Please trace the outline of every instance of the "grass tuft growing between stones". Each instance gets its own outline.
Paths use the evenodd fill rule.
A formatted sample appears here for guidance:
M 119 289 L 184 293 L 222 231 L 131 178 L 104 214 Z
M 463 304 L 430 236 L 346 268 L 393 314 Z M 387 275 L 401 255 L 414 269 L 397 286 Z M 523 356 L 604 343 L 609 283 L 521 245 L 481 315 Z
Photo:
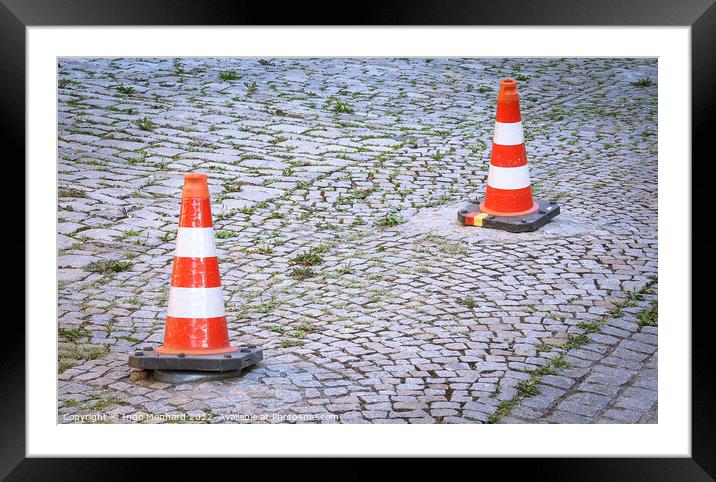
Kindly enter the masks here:
M 62 373 L 68 369 L 75 367 L 79 363 L 104 357 L 109 351 L 108 347 L 102 345 L 98 346 L 94 345 L 87 345 L 75 343 L 61 342 L 58 345 L 58 373 Z
M 383 216 L 379 218 L 374 222 L 374 226 L 379 228 L 392 227 L 401 224 L 406 221 L 395 213 L 388 213 Z
M 219 239 L 225 239 L 235 237 L 237 236 L 237 233 L 230 231 L 224 230 L 220 230 L 216 232 L 216 238 Z
M 279 306 L 278 301 L 275 296 L 271 296 L 269 300 L 262 302 L 258 307 L 258 312 L 266 314 L 271 312 Z
M 311 267 L 305 267 L 297 267 L 293 268 L 289 274 L 293 278 L 300 281 L 312 277 L 316 276 L 317 274 Z
M 466 307 L 470 309 L 474 309 L 477 305 L 477 301 L 474 297 L 470 296 L 466 296 L 468 297 L 457 299 L 456 301 L 457 303 Z
M 225 81 L 229 81 L 238 80 L 242 77 L 233 70 L 227 70 L 225 71 L 220 71 L 218 76 L 220 80 Z
M 539 343 L 541 344 L 537 345 L 536 350 L 538 353 L 543 352 L 549 352 L 552 350 L 552 346 L 549 345 L 544 343 Z
M 69 79 L 59 79 L 58 82 L 58 88 L 62 89 L 66 88 L 70 85 L 77 85 L 77 82 L 73 80 Z
M 133 94 L 135 89 L 133 87 L 129 86 L 120 85 L 115 89 L 119 92 L 126 95 L 131 95 Z
M 280 347 L 282 348 L 286 348 L 302 346 L 305 343 L 299 340 L 285 340 L 281 342 Z
M 127 239 L 133 237 L 139 236 L 142 232 L 140 229 L 140 231 L 132 229 L 130 229 L 124 231 L 121 236 L 121 239 Z
M 103 397 L 99 396 L 100 397 L 93 397 L 92 399 L 93 403 L 89 408 L 96 411 L 101 411 L 111 406 L 120 404 L 122 401 L 118 397 L 114 396 Z
M 521 381 L 518 385 L 517 390 L 518 388 L 518 394 L 522 397 L 531 397 L 537 395 L 539 392 L 537 385 L 537 380 L 533 378 L 529 378 L 531 379 Z
M 464 246 L 459 243 L 439 236 L 433 235 L 428 235 L 425 239 L 436 246 L 438 250 L 445 254 L 452 255 L 461 256 L 465 256 L 469 254 L 469 250 Z
M 343 275 L 351 274 L 353 273 L 353 269 L 351 267 L 350 263 L 349 263 L 345 265 L 341 265 L 336 271 L 338 274 Z
M 262 244 L 258 246 L 257 251 L 259 253 L 265 255 L 269 255 L 273 253 L 273 247 L 267 244 Z
M 87 409 L 99 412 L 105 410 L 109 407 L 123 403 L 121 399 L 113 395 L 108 396 L 97 394 L 92 394 L 89 399 L 82 401 L 71 399 L 64 400 L 63 403 L 65 407 L 78 407 L 83 409 Z
M 87 196 L 86 192 L 82 190 L 74 188 L 67 188 L 63 189 L 58 189 L 58 197 L 84 198 Z
M 492 424 L 496 423 L 510 412 L 514 408 L 516 407 L 520 400 L 521 399 L 516 398 L 512 398 L 512 399 L 501 401 L 497 408 L 498 409 L 487 417 L 487 423 Z
M 149 118 L 145 116 L 143 119 L 139 119 L 135 121 L 135 124 L 140 130 L 152 132 L 156 127 L 156 126 Z
M 245 82 L 244 85 L 247 90 L 247 95 L 251 95 L 255 93 L 256 92 L 258 87 L 256 82 L 254 81 L 251 83 Z
M 320 245 L 312 247 L 307 251 L 299 254 L 295 256 L 291 259 L 289 261 L 290 264 L 300 265 L 306 267 L 314 266 L 319 264 L 323 262 L 323 258 L 320 255 L 325 252 L 328 251 L 329 247 L 325 245 Z
M 83 337 L 87 337 L 91 336 L 91 332 L 90 332 L 82 327 L 76 327 L 78 328 L 67 329 L 63 329 L 59 332 L 63 337 L 69 341 L 73 342 L 77 342 Z
M 640 327 L 647 326 L 657 326 L 658 320 L 658 301 L 654 301 L 650 307 L 643 310 L 637 316 L 638 323 Z
M 72 368 L 77 365 L 76 364 L 75 362 L 66 361 L 62 361 L 58 363 L 58 374 L 62 374 L 63 373 L 67 370 Z
M 558 368 L 565 368 L 569 366 L 564 358 L 564 354 L 559 354 L 540 367 L 532 373 L 529 379 L 521 381 L 517 387 L 517 395 L 510 399 L 502 401 L 498 406 L 495 412 L 487 417 L 487 424 L 493 424 L 498 422 L 520 403 L 522 399 L 534 396 L 539 394 L 538 386 L 544 376 L 554 374 Z
M 581 329 L 587 334 L 598 333 L 602 326 L 606 323 L 603 321 L 597 321 L 595 322 L 579 322 L 576 326 Z
M 290 260 L 290 264 L 296 264 L 304 266 L 314 266 L 320 264 L 324 259 L 318 254 L 314 252 L 309 250 L 308 252 L 297 255 Z
M 637 87 L 649 87 L 653 85 L 653 81 L 651 79 L 645 78 L 630 83 L 630 85 Z
M 106 260 L 100 260 L 89 263 L 85 268 L 88 271 L 94 273 L 105 274 L 105 275 L 129 270 L 134 264 L 128 261 Z
M 583 334 L 570 334 L 568 337 L 568 341 L 559 346 L 565 350 L 570 350 L 581 346 L 589 342 L 590 340 L 586 334 L 582 333 Z
M 350 114 L 354 113 L 354 109 L 347 103 L 342 102 L 338 100 L 337 99 L 333 107 L 333 111 L 337 113 L 345 113 Z

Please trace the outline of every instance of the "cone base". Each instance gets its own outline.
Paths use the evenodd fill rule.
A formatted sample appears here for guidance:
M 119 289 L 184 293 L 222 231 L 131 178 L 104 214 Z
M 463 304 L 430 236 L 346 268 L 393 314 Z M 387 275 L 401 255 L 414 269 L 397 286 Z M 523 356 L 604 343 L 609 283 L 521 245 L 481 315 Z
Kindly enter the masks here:
M 464 208 L 457 212 L 457 216 L 458 222 L 464 226 L 471 226 L 482 227 L 501 230 L 516 233 L 534 231 L 544 225 L 560 213 L 560 207 L 556 203 L 543 200 L 537 200 L 538 209 L 527 214 L 518 216 L 496 216 L 492 214 L 481 210 L 481 204 L 476 202 L 470 203 Z
M 263 360 L 263 350 L 251 345 L 242 347 L 236 347 L 236 352 L 219 354 L 167 354 L 158 352 L 150 348 L 136 351 L 130 354 L 128 362 L 130 367 L 148 370 L 183 371 L 218 372 L 230 372 L 244 369 Z

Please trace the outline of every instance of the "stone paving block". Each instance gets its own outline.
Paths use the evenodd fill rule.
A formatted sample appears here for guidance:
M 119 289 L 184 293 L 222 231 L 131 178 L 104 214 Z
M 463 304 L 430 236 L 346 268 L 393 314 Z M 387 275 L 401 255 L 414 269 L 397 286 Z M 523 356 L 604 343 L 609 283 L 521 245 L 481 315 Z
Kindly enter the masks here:
M 643 414 L 643 412 L 641 411 L 625 409 L 611 409 L 604 412 L 604 417 L 609 418 L 619 423 L 626 423 L 630 424 L 637 423 Z
M 596 413 L 607 405 L 611 399 L 610 397 L 591 393 L 581 392 L 577 392 L 566 397 L 563 401 L 559 403 L 558 408 L 561 411 L 576 413 L 583 416 L 590 417 L 594 416 Z
M 549 423 L 572 424 L 588 424 L 592 421 L 589 417 L 585 416 L 569 411 L 563 411 L 559 410 L 550 415 L 548 421 Z
M 564 394 L 565 394 L 565 390 L 547 386 L 541 386 L 539 392 L 539 394 L 525 399 L 522 404 L 524 406 L 537 409 L 544 409 L 548 407 Z

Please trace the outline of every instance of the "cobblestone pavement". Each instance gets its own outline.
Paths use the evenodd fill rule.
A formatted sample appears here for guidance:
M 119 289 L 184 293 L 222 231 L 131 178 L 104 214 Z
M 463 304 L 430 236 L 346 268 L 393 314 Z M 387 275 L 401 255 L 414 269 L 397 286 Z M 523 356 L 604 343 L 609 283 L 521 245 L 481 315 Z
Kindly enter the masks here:
M 655 423 L 657 396 L 657 62 L 653 59 L 59 59 L 59 202 L 58 215 L 59 421 L 165 422 L 158 414 L 184 422 L 506 423 Z M 177 386 L 157 382 L 127 367 L 127 355 L 139 346 L 161 345 L 183 172 L 208 173 L 231 339 L 264 347 L 264 361 L 240 378 Z M 510 76 L 518 79 L 533 187 L 537 197 L 559 200 L 563 213 L 536 233 L 518 234 L 457 226 L 456 212 L 466 199 L 484 195 L 499 78 Z

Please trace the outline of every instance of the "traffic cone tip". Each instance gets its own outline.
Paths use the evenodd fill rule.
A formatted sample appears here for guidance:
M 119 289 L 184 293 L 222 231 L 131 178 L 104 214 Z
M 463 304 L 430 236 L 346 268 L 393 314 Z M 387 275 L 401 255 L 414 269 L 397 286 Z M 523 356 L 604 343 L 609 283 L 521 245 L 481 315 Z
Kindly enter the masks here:
M 515 102 L 518 100 L 517 83 L 514 79 L 504 79 L 500 81 L 500 88 L 498 96 L 498 102 Z
M 202 173 L 190 173 L 184 175 L 184 184 L 182 192 L 182 198 L 209 198 L 207 175 Z

